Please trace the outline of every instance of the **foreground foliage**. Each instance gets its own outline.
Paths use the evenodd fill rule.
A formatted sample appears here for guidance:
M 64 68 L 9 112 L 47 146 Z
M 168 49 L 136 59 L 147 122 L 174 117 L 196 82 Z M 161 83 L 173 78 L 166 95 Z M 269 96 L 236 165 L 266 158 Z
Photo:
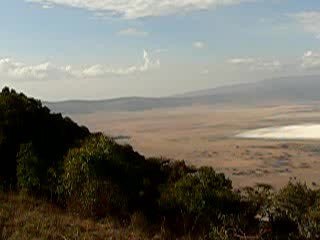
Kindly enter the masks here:
M 15 188 L 17 181 L 17 156 L 20 150 L 24 151 L 25 149 L 21 149 L 21 145 L 28 144 L 33 145 L 28 147 L 31 153 L 25 153 L 34 155 L 37 159 L 36 167 L 32 170 L 37 171 L 37 178 L 31 181 L 38 181 L 39 188 L 45 191 L 49 191 L 48 178 L 49 170 L 52 169 L 58 170 L 59 164 L 63 161 L 63 156 L 70 148 L 74 146 L 82 139 L 90 135 L 88 129 L 84 127 L 80 127 L 68 118 L 63 118 L 61 114 L 56 114 L 50 113 L 50 110 L 42 105 L 40 101 L 27 97 L 5 87 L 0 94 L 0 180 L 4 188 Z
M 141 210 L 147 214 L 157 210 L 157 199 L 159 195 L 157 187 L 165 179 L 160 168 L 161 163 L 153 161 L 146 161 L 144 157 L 137 153 L 128 145 L 124 146 L 118 144 L 111 139 L 100 134 L 96 134 L 87 139 L 81 147 L 70 150 L 65 159 L 61 187 L 62 193 L 68 203 L 77 209 L 90 215 L 97 216 L 104 216 L 111 213 L 118 215 L 129 213 L 137 210 Z
M 223 174 L 216 173 L 212 168 L 206 167 L 198 169 L 188 166 L 183 162 L 154 158 L 148 159 L 133 150 L 131 146 L 118 144 L 112 139 L 100 133 L 90 133 L 85 127 L 80 127 L 69 119 L 52 113 L 38 101 L 6 88 L 0 93 L 0 184 L 2 191 L 0 195 L 0 239 L 29 239 L 33 238 L 54 239 L 101 239 L 105 238 L 122 239 L 149 239 L 153 237 L 157 239 L 313 239 L 320 239 L 320 191 L 310 189 L 305 184 L 291 182 L 277 193 L 267 184 L 235 191 L 231 181 Z M 120 223 L 124 235 L 102 235 L 96 232 L 101 227 L 109 229 L 104 224 L 105 219 Z M 90 224 L 94 225 L 94 231 L 83 231 L 82 218 L 90 218 Z M 129 237 L 129 232 L 123 229 L 129 225 L 134 232 L 138 229 L 143 233 Z M 11 191 L 24 193 L 26 197 L 20 199 L 16 193 L 10 198 Z M 34 200 L 35 196 L 51 203 Z M 71 226 L 74 216 L 77 224 Z M 112 225 L 109 230 L 117 227 Z

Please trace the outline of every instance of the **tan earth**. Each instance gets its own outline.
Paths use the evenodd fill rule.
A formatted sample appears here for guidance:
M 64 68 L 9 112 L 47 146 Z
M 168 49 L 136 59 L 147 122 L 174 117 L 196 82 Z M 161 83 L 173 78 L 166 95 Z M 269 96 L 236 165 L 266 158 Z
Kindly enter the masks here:
M 184 160 L 190 164 L 197 166 L 212 166 L 218 171 L 224 173 L 231 178 L 235 187 L 251 186 L 257 183 L 268 183 L 277 188 L 281 187 L 291 179 L 295 179 L 306 183 L 311 186 L 320 186 L 320 140 L 278 140 L 256 139 L 242 139 L 234 136 L 249 129 L 307 123 L 320 123 L 320 110 L 317 106 L 301 105 L 288 106 L 274 107 L 270 106 L 260 107 L 218 106 L 194 106 L 186 108 L 166 109 L 137 112 L 98 113 L 70 116 L 76 121 L 87 126 L 93 131 L 102 131 L 108 135 L 115 136 L 120 136 L 138 151 L 147 156 L 160 156 L 180 160 Z

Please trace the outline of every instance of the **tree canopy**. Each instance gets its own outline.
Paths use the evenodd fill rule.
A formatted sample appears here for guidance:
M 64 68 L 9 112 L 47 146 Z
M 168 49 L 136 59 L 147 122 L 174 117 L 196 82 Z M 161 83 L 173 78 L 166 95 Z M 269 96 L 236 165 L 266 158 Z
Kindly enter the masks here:
M 82 139 L 88 136 L 89 132 L 87 128 L 79 126 L 70 119 L 64 117 L 60 114 L 54 114 L 38 100 L 28 97 L 21 93 L 16 93 L 15 91 L 5 87 L 0 94 L 0 179 L 3 185 L 7 187 L 15 187 L 17 182 L 16 176 L 17 170 L 17 155 L 20 150 L 20 144 L 32 143 L 34 153 L 41 163 L 41 170 L 45 174 L 48 169 L 52 167 L 57 167 L 70 147 L 75 146 Z

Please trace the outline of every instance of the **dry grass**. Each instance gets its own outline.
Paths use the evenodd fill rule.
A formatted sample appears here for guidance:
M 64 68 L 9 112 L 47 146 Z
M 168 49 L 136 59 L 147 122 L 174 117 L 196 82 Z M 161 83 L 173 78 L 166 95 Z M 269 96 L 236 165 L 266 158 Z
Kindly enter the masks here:
M 319 141 L 283 140 L 249 139 L 239 139 L 234 136 L 249 129 L 253 129 L 273 126 L 292 125 L 303 123 L 320 123 L 320 112 L 318 107 L 301 105 L 297 106 L 287 106 L 283 105 L 278 107 L 267 106 L 263 107 L 208 106 L 195 106 L 186 108 L 166 109 L 159 109 L 140 112 L 105 113 L 104 112 L 70 116 L 75 120 L 90 127 L 92 131 L 103 131 L 108 135 L 131 136 L 127 141 L 138 151 L 148 156 L 162 156 L 174 159 L 187 160 L 190 164 L 198 166 L 212 166 L 218 171 L 224 172 L 233 182 L 236 187 L 252 186 L 258 183 L 267 183 L 279 188 L 285 185 L 291 178 L 295 178 L 311 186 L 314 182 L 320 185 L 320 178 L 318 173 L 320 168 L 319 153 Z
M 183 236 L 178 238 L 172 235 L 162 227 L 150 225 L 142 214 L 138 213 L 132 214 L 130 224 L 119 223 L 119 221 L 111 218 L 99 220 L 82 218 L 73 214 L 69 213 L 46 201 L 33 198 L 25 194 L 9 193 L 4 193 L 0 191 L 0 240 L 168 240 L 172 239 L 177 240 L 193 240 L 196 238 L 189 236 Z
M 101 221 L 97 221 L 90 219 L 85 219 L 69 214 L 54 206 L 43 201 L 31 198 L 24 195 L 8 194 L 4 194 L 0 192 L 0 239 L 21 240 L 39 239 L 56 240 L 81 240 L 124 239 L 141 240 L 154 238 L 142 233 L 139 228 L 133 224 L 127 227 L 121 226 L 113 221 L 106 219 Z

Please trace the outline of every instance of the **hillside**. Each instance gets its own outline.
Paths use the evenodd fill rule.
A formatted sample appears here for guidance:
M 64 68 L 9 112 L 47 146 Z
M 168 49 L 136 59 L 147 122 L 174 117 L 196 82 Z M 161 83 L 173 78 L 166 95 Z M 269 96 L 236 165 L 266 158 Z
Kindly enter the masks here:
M 14 186 L 17 182 L 17 156 L 20 154 L 25 155 L 24 150 L 30 147 L 41 163 L 34 167 L 42 174 L 35 184 L 42 188 L 46 188 L 48 184 L 46 171 L 50 168 L 57 168 L 63 157 L 67 152 L 70 147 L 78 146 L 79 141 L 89 136 L 89 130 L 85 127 L 80 127 L 69 118 L 65 118 L 60 114 L 51 113 L 47 107 L 44 107 L 40 101 L 28 97 L 21 93 L 20 94 L 8 88 L 4 88 L 0 94 L 0 180 L 7 187 Z M 30 176 L 26 176 L 28 179 Z
M 25 240 L 35 239 L 70 240 L 90 240 L 113 239 L 125 240 L 129 239 L 136 240 L 151 240 L 156 234 L 149 234 L 143 233 L 144 228 L 141 224 L 143 222 L 137 218 L 137 221 L 129 226 L 125 226 L 113 219 L 106 219 L 99 221 L 93 219 L 85 218 L 79 216 L 65 211 L 51 203 L 44 200 L 40 200 L 23 194 L 0 194 L 0 239 Z
M 308 103 L 316 101 L 320 101 L 320 95 L 318 94 L 320 87 L 320 76 L 301 76 L 299 77 L 290 77 L 266 80 L 253 83 L 239 84 L 192 92 L 165 98 L 141 98 L 137 97 L 127 98 L 123 98 L 108 100 L 86 101 L 74 101 L 52 102 L 47 102 L 46 105 L 55 112 L 60 112 L 68 114 L 75 114 L 99 112 L 130 111 L 137 111 L 161 108 L 170 108 L 195 105 L 233 104 L 250 105 L 266 105 L 270 104 L 275 105 L 286 103 L 295 104 Z
M 218 173 L 211 167 L 196 168 L 188 165 L 183 161 L 159 158 L 147 158 L 137 152 L 129 145 L 120 145 L 111 138 L 101 133 L 91 133 L 84 127 L 80 127 L 70 119 L 64 118 L 59 114 L 52 114 L 48 108 L 42 106 L 41 102 L 4 87 L 0 95 L 0 239 L 164 239 L 193 239 L 224 240 L 255 239 L 320 239 L 319 208 L 320 190 L 311 188 L 300 182 L 290 182 L 279 191 L 275 191 L 271 186 L 264 184 L 239 189 L 235 189 L 231 180 L 222 173 Z

